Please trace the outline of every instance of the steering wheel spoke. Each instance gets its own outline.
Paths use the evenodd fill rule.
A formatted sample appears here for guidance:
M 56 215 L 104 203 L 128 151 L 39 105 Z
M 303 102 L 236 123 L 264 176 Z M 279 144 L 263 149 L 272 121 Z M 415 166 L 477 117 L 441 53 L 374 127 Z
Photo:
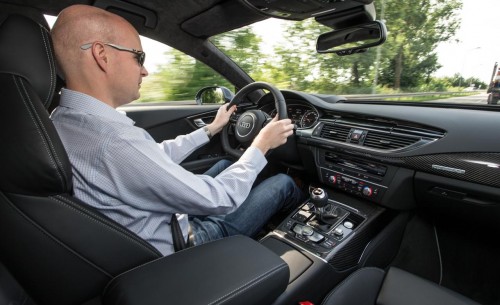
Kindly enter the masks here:
M 244 153 L 241 150 L 232 148 L 228 140 L 229 135 L 234 135 L 234 136 L 240 144 L 238 147 L 243 147 L 250 144 L 260 131 L 270 120 L 269 116 L 261 110 L 250 110 L 238 115 L 232 115 L 230 119 L 230 124 L 227 124 L 223 129 L 221 138 L 223 149 L 229 154 L 237 158 L 238 158 Z M 283 119 L 287 118 L 287 110 L 284 97 L 280 90 L 270 84 L 263 82 L 255 82 L 244 87 L 237 93 L 229 104 L 228 108 L 234 105 L 238 105 L 240 101 L 244 100 L 247 94 L 259 89 L 265 89 L 271 92 L 275 101 L 275 106 L 277 111 L 278 119 Z

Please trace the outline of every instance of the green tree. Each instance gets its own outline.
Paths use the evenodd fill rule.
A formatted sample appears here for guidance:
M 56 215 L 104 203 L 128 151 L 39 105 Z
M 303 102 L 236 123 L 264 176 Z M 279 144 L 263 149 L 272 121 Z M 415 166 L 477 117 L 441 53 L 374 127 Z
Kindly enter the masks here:
M 456 14 L 462 5 L 460 0 L 441 1 L 433 0 L 421 0 L 417 2 L 408 0 L 385 0 L 385 14 L 389 34 L 387 44 L 389 59 L 384 64 L 381 81 L 386 85 L 391 86 L 396 89 L 403 87 L 413 87 L 430 81 L 430 75 L 438 69 L 437 56 L 434 51 L 438 43 L 452 39 L 461 23 Z
M 157 72 L 150 75 L 147 84 L 141 91 L 141 95 L 140 102 L 161 101 L 176 101 L 193 100 L 197 92 L 202 88 L 206 86 L 219 85 L 230 87 L 230 83 L 212 69 L 204 64 L 181 52 L 174 49 L 172 49 L 164 54 L 166 60 L 166 64 L 162 65 Z
M 246 72 L 250 75 L 258 74 L 260 69 L 261 49 L 260 51 L 261 38 L 254 33 L 251 27 L 245 27 L 245 28 L 234 30 L 230 32 L 215 36 L 211 38 L 212 43 L 220 49 L 241 67 Z

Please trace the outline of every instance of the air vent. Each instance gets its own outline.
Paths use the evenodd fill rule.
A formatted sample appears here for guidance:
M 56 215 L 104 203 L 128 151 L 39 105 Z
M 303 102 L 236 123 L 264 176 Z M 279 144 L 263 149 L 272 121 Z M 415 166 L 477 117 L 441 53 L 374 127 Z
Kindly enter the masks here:
M 445 133 L 442 131 L 434 129 L 421 128 L 408 126 L 398 126 L 393 128 L 392 132 L 395 133 L 399 133 L 407 135 L 411 135 L 421 137 L 433 139 L 438 139 L 444 137 Z
M 325 124 L 322 129 L 320 135 L 321 138 L 345 142 L 351 129 L 350 127 L 337 125 L 327 124 Z
M 330 120 L 324 120 L 317 126 L 313 132 L 313 136 L 320 137 L 329 140 L 343 142 L 347 144 L 380 150 L 398 150 L 413 149 L 433 142 L 442 138 L 446 135 L 445 131 L 439 129 L 426 126 L 419 126 L 403 123 L 405 122 L 389 122 L 387 121 L 355 119 L 337 116 L 329 118 Z
M 377 132 L 369 131 L 364 141 L 364 146 L 379 149 L 385 150 L 392 149 L 397 149 L 405 147 L 420 141 L 420 138 L 408 137 L 400 135 L 389 134 L 385 134 Z

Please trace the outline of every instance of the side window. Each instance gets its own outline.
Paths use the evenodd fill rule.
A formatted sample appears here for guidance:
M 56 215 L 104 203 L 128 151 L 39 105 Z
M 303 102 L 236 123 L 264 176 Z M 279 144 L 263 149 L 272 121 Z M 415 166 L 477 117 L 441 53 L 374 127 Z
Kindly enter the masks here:
M 202 88 L 210 86 L 224 86 L 232 89 L 232 85 L 225 79 L 212 69 L 203 63 L 177 50 L 158 42 L 141 36 L 141 40 L 146 56 L 145 66 L 149 73 L 148 77 L 144 78 L 141 88 L 141 98 L 134 103 L 159 102 L 190 102 L 194 103 L 196 93 Z

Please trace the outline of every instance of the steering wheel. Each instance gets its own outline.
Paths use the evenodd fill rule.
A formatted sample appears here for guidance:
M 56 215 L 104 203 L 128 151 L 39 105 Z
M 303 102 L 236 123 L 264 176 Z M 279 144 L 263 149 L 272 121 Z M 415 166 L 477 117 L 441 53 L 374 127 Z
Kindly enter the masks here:
M 240 144 L 250 144 L 264 126 L 272 119 L 264 112 L 260 110 L 249 110 L 240 115 L 236 122 L 232 124 L 228 124 L 222 129 L 221 139 L 222 145 L 225 152 L 234 157 L 239 158 L 244 153 L 241 150 L 232 148 L 229 143 L 229 135 L 228 131 L 230 125 L 234 125 L 235 133 L 235 137 Z M 240 103 L 249 93 L 259 89 L 265 89 L 271 92 L 275 102 L 275 106 L 279 120 L 287 118 L 287 110 L 284 97 L 280 90 L 268 83 L 264 82 L 255 82 L 249 84 L 241 89 L 234 97 L 228 105 L 228 109 L 234 105 L 239 105 Z

